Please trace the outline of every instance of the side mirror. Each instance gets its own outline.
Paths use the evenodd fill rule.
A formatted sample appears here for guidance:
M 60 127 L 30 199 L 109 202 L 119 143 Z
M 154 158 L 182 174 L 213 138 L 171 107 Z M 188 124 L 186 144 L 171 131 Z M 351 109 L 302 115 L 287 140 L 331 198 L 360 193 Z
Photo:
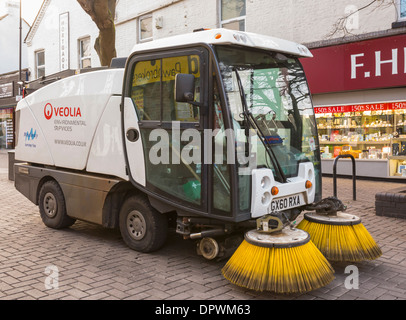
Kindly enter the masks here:
M 194 75 L 190 74 L 182 74 L 180 73 L 175 75 L 175 98 L 176 102 L 187 102 L 191 103 L 194 101 L 195 83 L 195 79 Z

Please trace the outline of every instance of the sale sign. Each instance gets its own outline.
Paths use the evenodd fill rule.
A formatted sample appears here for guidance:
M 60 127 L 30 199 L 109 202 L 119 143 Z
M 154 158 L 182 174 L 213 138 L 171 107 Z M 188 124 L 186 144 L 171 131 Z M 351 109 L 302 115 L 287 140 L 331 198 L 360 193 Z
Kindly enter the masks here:
M 358 90 L 406 86 L 406 34 L 394 36 L 379 38 L 334 46 L 312 49 L 313 58 L 307 58 L 301 60 L 307 76 L 311 92 L 314 94 L 321 93 L 350 91 L 351 90 Z
M 355 112 L 372 111 L 376 111 L 395 110 L 406 109 L 406 101 L 401 101 L 397 102 L 380 103 L 370 104 L 356 104 L 352 105 L 332 106 L 326 106 L 314 107 L 314 109 L 316 114 L 331 113 L 338 113 Z

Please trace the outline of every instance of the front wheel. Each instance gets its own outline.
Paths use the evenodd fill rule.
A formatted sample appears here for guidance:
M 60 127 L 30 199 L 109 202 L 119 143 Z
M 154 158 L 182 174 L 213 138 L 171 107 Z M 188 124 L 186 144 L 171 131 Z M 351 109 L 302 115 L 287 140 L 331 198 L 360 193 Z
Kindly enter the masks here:
M 128 198 L 124 203 L 120 211 L 119 222 L 120 231 L 123 239 L 127 246 L 134 250 L 141 252 L 151 252 L 160 249 L 166 241 L 168 232 L 168 221 L 166 216 L 160 213 L 151 206 L 147 198 L 141 195 L 135 195 Z
M 74 224 L 76 220 L 68 216 L 66 212 L 66 208 L 64 196 L 62 191 L 59 185 L 56 181 L 51 180 L 44 183 L 41 188 L 39 194 L 39 205 L 40 215 L 43 222 L 46 226 L 51 228 L 58 229 L 65 228 L 70 226 Z

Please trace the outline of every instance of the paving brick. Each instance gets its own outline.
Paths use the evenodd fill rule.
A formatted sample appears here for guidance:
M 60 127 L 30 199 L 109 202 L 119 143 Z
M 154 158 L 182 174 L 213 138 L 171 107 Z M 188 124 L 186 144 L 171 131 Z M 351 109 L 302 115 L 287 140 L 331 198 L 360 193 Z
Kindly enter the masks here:
M 185 241 L 175 234 L 170 234 L 167 244 L 160 251 L 149 254 L 138 253 L 127 248 L 121 239 L 117 230 L 109 230 L 83 222 L 78 222 L 66 230 L 55 230 L 45 227 L 40 218 L 37 207 L 16 191 L 6 172 L 0 170 L 0 223 L 2 230 L 0 237 L 0 299 L 35 299 L 40 300 L 57 299 L 66 300 L 93 299 L 154 300 L 294 300 L 406 300 L 406 220 L 377 215 L 375 208 L 375 194 L 395 189 L 400 184 L 390 182 L 357 180 L 357 201 L 352 200 L 352 179 L 338 179 L 339 196 L 348 207 L 347 212 L 358 215 L 362 218 L 362 222 L 382 248 L 383 256 L 377 260 L 357 263 L 360 273 L 360 289 L 347 290 L 344 285 L 345 277 L 344 270 L 348 263 L 333 263 L 336 279 L 330 284 L 317 290 L 303 294 L 289 295 L 282 295 L 266 292 L 255 292 L 233 285 L 223 278 L 220 272 L 226 261 L 207 261 L 195 254 L 195 244 L 190 241 Z M 56 265 L 59 270 L 59 289 L 46 290 L 44 283 L 47 276 L 44 272 L 48 265 Z M 323 177 L 323 197 L 332 195 L 332 178 Z M 21 225 L 22 215 L 25 221 Z
M 47 295 L 47 293 L 43 291 L 41 291 L 37 289 L 30 289 L 26 291 L 26 295 L 27 294 L 32 297 L 32 298 L 37 299 L 41 298 Z
M 85 297 L 89 295 L 88 293 L 84 292 L 81 290 L 75 288 L 71 289 L 70 289 L 65 292 L 67 293 L 71 296 L 77 299 L 80 299 Z

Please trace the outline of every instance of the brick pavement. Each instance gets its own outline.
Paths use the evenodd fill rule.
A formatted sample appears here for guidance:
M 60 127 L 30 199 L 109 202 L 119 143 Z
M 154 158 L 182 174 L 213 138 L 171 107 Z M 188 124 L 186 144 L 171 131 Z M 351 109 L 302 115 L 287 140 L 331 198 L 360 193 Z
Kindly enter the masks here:
M 352 181 L 348 179 L 338 179 L 338 196 L 349 206 L 348 211 L 362 217 L 364 224 L 382 248 L 383 256 L 377 260 L 355 264 L 359 271 L 359 289 L 346 289 L 344 284 L 347 276 L 344 272 L 348 263 L 332 263 L 335 270 L 335 280 L 325 287 L 305 294 L 287 295 L 254 292 L 232 285 L 221 276 L 221 269 L 225 261 L 207 261 L 196 255 L 194 242 L 183 240 L 172 231 L 164 248 L 152 254 L 144 254 L 130 250 L 122 241 L 118 230 L 111 230 L 80 221 L 66 230 L 53 230 L 43 225 L 38 212 L 38 208 L 15 190 L 13 182 L 8 180 L 6 157 L 3 151 L 0 156 L 0 300 L 22 299 L 27 300 L 46 300 L 50 299 L 73 300 L 127 299 L 132 300 L 330 300 L 385 300 L 406 299 L 406 220 L 384 217 L 375 215 L 374 196 L 376 192 L 399 187 L 398 183 L 367 181 L 357 181 L 357 201 L 352 201 Z M 332 195 L 332 178 L 323 178 L 323 197 Z M 51 281 L 54 275 L 58 275 L 58 288 L 54 287 Z

